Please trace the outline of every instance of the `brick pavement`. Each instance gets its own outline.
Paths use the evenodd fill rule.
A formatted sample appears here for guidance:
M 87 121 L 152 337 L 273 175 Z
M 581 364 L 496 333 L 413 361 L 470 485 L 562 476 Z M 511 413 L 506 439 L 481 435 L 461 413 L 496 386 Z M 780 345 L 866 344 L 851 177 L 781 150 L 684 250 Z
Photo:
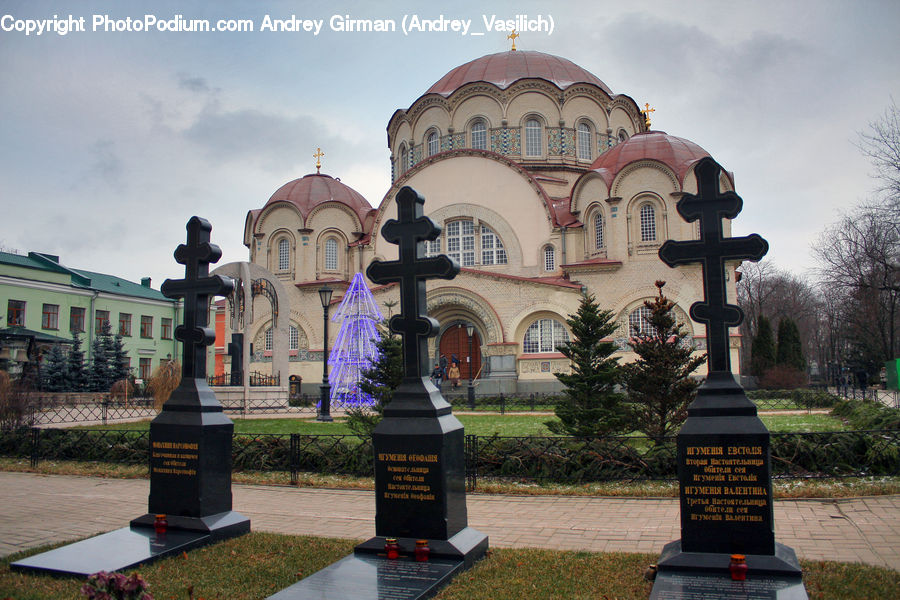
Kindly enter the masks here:
M 679 537 L 678 500 L 543 496 L 509 496 L 470 494 L 468 498 L 469 524 L 489 535 L 492 547 L 544 547 L 593 551 L 659 552 L 664 544 Z M 20 550 L 121 527 L 146 511 L 150 481 L 0 472 L 0 555 L 4 556 Z M 840 500 L 784 500 L 775 502 L 776 540 L 793 547 L 801 558 L 861 562 L 900 570 L 900 495 Z M 251 518 L 253 530 L 363 539 L 374 535 L 374 491 L 332 490 L 235 484 L 233 488 L 235 509 Z

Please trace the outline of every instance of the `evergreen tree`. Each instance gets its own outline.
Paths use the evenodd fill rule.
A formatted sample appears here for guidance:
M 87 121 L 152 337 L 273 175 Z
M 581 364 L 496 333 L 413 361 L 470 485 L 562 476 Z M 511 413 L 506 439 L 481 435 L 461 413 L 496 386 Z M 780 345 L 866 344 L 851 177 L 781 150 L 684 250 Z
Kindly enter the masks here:
M 596 437 L 624 432 L 630 429 L 629 414 L 624 395 L 616 391 L 616 386 L 619 382 L 621 368 L 618 364 L 618 358 L 611 357 L 617 350 L 615 343 L 605 340 L 617 329 L 612 312 L 607 310 L 600 310 L 593 295 L 584 294 L 577 313 L 566 319 L 574 339 L 557 347 L 571 362 L 571 373 L 555 373 L 557 378 L 565 387 L 562 398 L 557 405 L 555 411 L 559 421 L 546 422 L 547 426 L 553 433 L 581 437 Z
M 771 367 L 775 365 L 776 353 L 775 341 L 769 320 L 761 314 L 758 319 L 757 332 L 752 341 L 751 348 L 751 363 L 750 368 L 751 374 L 757 377 L 762 377 Z
M 42 367 L 43 389 L 50 392 L 60 392 L 66 390 L 67 382 L 67 360 L 65 355 L 62 350 L 61 344 L 54 344 L 44 356 Z
M 347 425 L 355 434 L 368 437 L 383 417 L 384 406 L 390 402 L 394 391 L 403 381 L 402 339 L 381 327 L 378 332 L 378 338 L 375 344 L 377 355 L 370 368 L 363 371 L 363 377 L 359 384 L 360 391 L 372 397 L 374 401 L 369 407 L 358 406 L 347 409 Z
M 107 349 L 110 373 L 110 382 L 114 383 L 119 381 L 128 379 L 131 373 L 128 364 L 128 355 L 124 348 L 124 344 L 121 334 L 117 334 L 114 336 L 109 336 L 110 343 Z
M 87 387 L 89 391 L 98 392 L 107 392 L 111 386 L 109 361 L 110 337 L 110 331 L 109 324 L 105 323 L 93 341 L 91 347 L 91 361 L 87 376 L 88 376 Z
M 797 325 L 792 319 L 786 318 L 779 321 L 776 364 L 788 367 L 798 371 L 805 371 L 806 365 L 803 355 L 799 331 Z
M 84 353 L 81 348 L 81 339 L 76 333 L 73 338 L 73 343 L 68 355 L 66 366 L 66 391 L 81 391 L 85 388 L 86 376 L 84 361 Z
M 694 398 L 700 381 L 689 376 L 706 361 L 706 356 L 694 356 L 692 347 L 684 342 L 688 335 L 683 325 L 677 322 L 673 313 L 674 303 L 663 295 L 664 282 L 657 280 L 658 296 L 652 301 L 645 301 L 644 305 L 652 312 L 649 318 L 649 331 L 636 334 L 630 344 L 639 359 L 622 367 L 622 382 L 631 402 L 632 416 L 636 429 L 642 432 L 659 444 L 666 436 L 673 435 L 687 417 L 687 407 Z

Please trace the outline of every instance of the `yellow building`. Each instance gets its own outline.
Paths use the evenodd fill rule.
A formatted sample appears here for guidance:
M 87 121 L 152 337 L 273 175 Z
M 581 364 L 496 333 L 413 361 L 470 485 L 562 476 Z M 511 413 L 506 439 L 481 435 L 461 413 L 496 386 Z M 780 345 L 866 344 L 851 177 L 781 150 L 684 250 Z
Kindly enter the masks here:
M 396 111 L 386 127 L 392 167 L 392 185 L 376 207 L 340 180 L 317 172 L 285 184 L 259 209 L 248 212 L 244 237 L 252 262 L 266 269 L 286 287 L 290 300 L 290 372 L 310 383 L 321 381 L 322 311 L 316 291 L 325 282 L 336 289 L 335 302 L 356 272 L 363 272 L 373 258 L 396 259 L 398 247 L 385 241 L 380 232 L 385 220 L 396 217 L 395 193 L 409 185 L 425 197 L 425 213 L 443 227 L 441 237 L 427 246 L 428 254 L 447 253 L 463 267 L 455 280 L 433 280 L 428 283 L 428 314 L 440 321 L 440 334 L 430 342 L 431 357 L 458 355 L 464 380 L 470 371 L 480 379 L 478 393 L 547 391 L 558 387 L 553 373 L 567 368 L 567 361 L 554 347 L 569 337 L 565 319 L 576 311 L 583 290 L 595 295 L 601 307 L 614 311 L 620 327 L 615 337 L 625 361 L 630 358 L 627 342 L 633 329 L 645 327 L 643 301 L 656 295 L 655 280 L 666 280 L 665 294 L 676 302 L 679 319 L 687 325 L 698 351 L 705 349 L 705 330 L 686 315 L 691 304 L 703 298 L 699 265 L 668 269 L 656 255 L 665 239 L 699 239 L 698 225 L 685 223 L 674 208 L 681 195 L 698 191 L 692 166 L 709 153 L 691 141 L 650 129 L 636 102 L 626 95 L 614 94 L 600 79 L 566 59 L 538 52 L 510 51 L 481 57 L 450 71 L 408 107 Z M 254 361 L 267 362 L 272 344 L 266 302 L 255 303 Z M 387 314 L 399 297 L 397 286 L 372 287 L 375 299 Z M 729 268 L 729 295 L 734 302 L 734 270 Z M 733 190 L 732 179 L 723 175 L 720 188 Z M 736 338 L 732 344 L 732 366 L 738 366 Z M 474 326 L 471 356 L 466 325 Z

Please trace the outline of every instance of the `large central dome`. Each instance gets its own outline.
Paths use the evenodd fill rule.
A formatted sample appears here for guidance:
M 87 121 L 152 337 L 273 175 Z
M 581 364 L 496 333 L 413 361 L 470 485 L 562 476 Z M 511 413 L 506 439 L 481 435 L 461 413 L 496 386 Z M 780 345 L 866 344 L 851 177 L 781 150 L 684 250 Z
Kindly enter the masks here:
M 542 79 L 552 83 L 563 90 L 577 83 L 588 83 L 598 87 L 611 96 L 612 92 L 602 81 L 591 73 L 567 59 L 535 51 L 508 51 L 481 57 L 453 69 L 428 89 L 426 94 L 433 93 L 448 97 L 455 91 L 466 84 L 477 82 L 487 82 L 504 89 L 521 79 Z

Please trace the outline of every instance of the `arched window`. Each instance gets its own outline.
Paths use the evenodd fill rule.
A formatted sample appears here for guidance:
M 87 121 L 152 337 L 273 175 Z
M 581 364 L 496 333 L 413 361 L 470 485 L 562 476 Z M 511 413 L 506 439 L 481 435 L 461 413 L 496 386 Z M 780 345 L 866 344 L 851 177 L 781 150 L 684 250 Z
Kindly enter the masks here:
M 618 133 L 618 138 L 620 142 L 625 142 L 628 138 L 628 134 L 626 130 L 622 129 L 620 129 Z
M 482 260 L 482 265 L 507 264 L 507 256 L 501 240 L 489 227 L 481 224 L 481 238 Z
M 290 269 L 290 241 L 286 238 L 282 238 L 278 243 L 278 270 L 285 271 Z
M 407 147 L 404 144 L 402 147 L 401 145 L 400 156 L 399 172 L 402 176 L 407 170 L 409 165 L 409 155 Z
M 656 212 L 653 206 L 649 203 L 641 206 L 640 211 L 640 232 L 641 242 L 649 242 L 656 241 Z
M 543 251 L 544 257 L 544 271 L 556 271 L 556 261 L 555 250 L 552 245 L 545 246 Z
M 441 239 L 439 235 L 435 240 L 425 241 L 425 257 L 431 257 L 439 255 L 441 252 Z
M 650 322 L 652 311 L 645 306 L 640 306 L 629 314 L 629 328 L 630 336 L 634 337 L 640 335 L 652 335 L 655 331 Z
M 338 243 L 336 239 L 332 238 L 328 238 L 325 242 L 324 269 L 333 271 L 338 269 Z
M 268 328 L 265 333 L 265 351 L 273 351 L 273 328 Z
M 596 251 L 605 248 L 604 227 L 604 221 L 603 214 L 599 211 L 595 213 L 593 220 L 594 234 L 594 247 Z
M 480 119 L 473 123 L 471 130 L 471 146 L 473 149 L 486 150 L 488 149 L 487 142 L 487 130 L 485 122 Z
M 578 124 L 577 131 L 577 158 L 583 160 L 590 160 L 592 157 L 592 131 L 590 127 L 587 123 L 582 122 Z
M 300 337 L 298 328 L 292 325 L 291 325 L 289 329 L 289 350 L 298 350 L 299 348 Z
M 447 245 L 447 254 L 458 262 L 463 267 L 474 266 L 475 262 L 475 237 L 474 224 L 472 220 L 457 220 L 447 223 L 446 233 Z
M 541 123 L 537 119 L 531 118 L 526 121 L 525 126 L 525 156 L 536 157 L 542 156 L 543 152 L 542 135 L 542 128 Z
M 440 139 L 438 133 L 433 130 L 427 135 L 427 156 L 432 156 L 436 154 L 440 151 Z
M 565 343 L 569 340 L 567 332 L 564 326 L 557 320 L 548 318 L 535 321 L 527 330 L 523 342 L 523 353 L 546 353 L 557 352 L 557 346 Z

